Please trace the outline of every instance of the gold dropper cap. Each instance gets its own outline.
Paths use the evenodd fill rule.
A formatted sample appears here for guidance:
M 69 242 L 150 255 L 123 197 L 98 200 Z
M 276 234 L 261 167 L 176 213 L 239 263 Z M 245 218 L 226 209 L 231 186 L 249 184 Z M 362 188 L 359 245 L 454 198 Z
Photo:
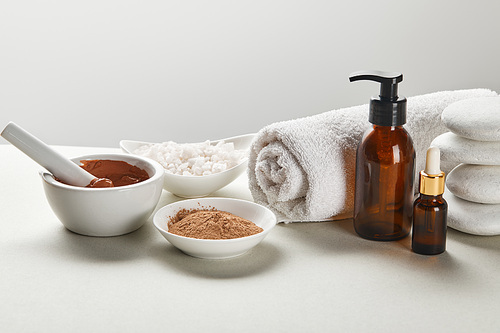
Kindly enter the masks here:
M 426 195 L 432 195 L 430 196 L 440 195 L 444 193 L 445 181 L 445 173 L 440 170 L 440 152 L 439 148 L 435 147 L 430 147 L 427 151 L 426 161 L 426 165 L 425 170 L 420 172 L 420 193 Z

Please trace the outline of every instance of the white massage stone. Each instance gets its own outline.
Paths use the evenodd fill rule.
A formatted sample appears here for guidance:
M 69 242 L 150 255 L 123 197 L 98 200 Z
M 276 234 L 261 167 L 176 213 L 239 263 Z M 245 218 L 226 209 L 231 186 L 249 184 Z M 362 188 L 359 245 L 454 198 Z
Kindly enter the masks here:
M 499 235 L 500 233 L 500 205 L 485 204 L 475 203 L 461 199 L 454 195 L 449 190 L 445 190 L 444 197 L 448 204 L 447 225 L 452 228 L 470 234 L 486 236 Z
M 444 125 L 452 132 L 460 136 L 475 140 L 484 141 L 500 141 L 500 97 L 484 97 L 482 98 L 475 98 L 459 101 L 451 104 L 445 108 L 441 116 Z
M 446 182 L 447 188 L 456 196 L 462 199 L 478 203 L 493 204 L 500 204 L 500 166 L 473 165 L 469 164 L 461 164 L 451 171 L 448 176 Z
M 494 165 L 500 165 L 500 141 L 481 141 L 473 140 L 462 137 L 450 132 L 447 132 L 437 137 L 432 141 L 431 146 L 437 146 L 441 152 L 441 160 L 448 163 L 456 162 L 457 165 L 461 163 L 471 164 Z

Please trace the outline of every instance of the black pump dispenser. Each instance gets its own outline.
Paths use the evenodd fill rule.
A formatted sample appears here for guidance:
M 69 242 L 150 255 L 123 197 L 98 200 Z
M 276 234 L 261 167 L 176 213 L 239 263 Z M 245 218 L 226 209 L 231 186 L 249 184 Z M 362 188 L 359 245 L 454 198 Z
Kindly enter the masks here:
M 406 97 L 398 97 L 398 84 L 403 80 L 403 76 L 401 73 L 370 70 L 371 71 L 360 71 L 352 73 L 349 77 L 350 82 L 362 80 L 369 80 L 381 83 L 380 94 L 378 97 L 375 96 L 370 99 L 370 105 L 369 122 L 375 125 L 384 126 L 400 126 L 406 123 Z

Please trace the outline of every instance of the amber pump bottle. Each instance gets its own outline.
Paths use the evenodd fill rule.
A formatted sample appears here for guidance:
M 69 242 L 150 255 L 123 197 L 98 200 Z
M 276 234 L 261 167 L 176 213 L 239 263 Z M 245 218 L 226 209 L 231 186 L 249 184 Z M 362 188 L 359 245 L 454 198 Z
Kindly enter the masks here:
M 369 122 L 373 124 L 365 133 L 357 148 L 354 213 L 354 227 L 358 235 L 367 239 L 381 241 L 391 241 L 406 237 L 411 230 L 414 187 L 415 150 L 410 136 L 403 126 L 406 122 L 406 98 L 398 96 L 398 85 L 403 79 L 403 75 L 399 73 L 391 73 L 376 71 L 363 71 L 350 74 L 349 81 L 366 80 L 376 81 L 381 84 L 379 96 L 370 99 Z
M 446 247 L 447 215 L 447 203 L 443 197 L 445 181 L 445 174 L 440 169 L 440 152 L 438 147 L 430 147 L 427 151 L 425 170 L 420 172 L 419 187 L 420 196 L 414 201 L 413 214 L 412 250 L 417 253 L 427 255 L 434 255 L 439 254 L 445 251 Z

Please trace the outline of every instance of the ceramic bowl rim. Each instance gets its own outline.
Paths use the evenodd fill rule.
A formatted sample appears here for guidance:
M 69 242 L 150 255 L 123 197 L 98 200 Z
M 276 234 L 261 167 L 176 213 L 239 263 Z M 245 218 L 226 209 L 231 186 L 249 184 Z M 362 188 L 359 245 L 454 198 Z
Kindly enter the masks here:
M 166 205 L 162 207 L 154 214 L 153 219 L 153 223 L 156 228 L 160 231 L 166 233 L 174 238 L 195 242 L 213 244 L 222 243 L 226 244 L 234 242 L 240 242 L 244 240 L 248 240 L 265 236 L 277 225 L 277 218 L 275 214 L 268 208 L 264 206 L 251 201 L 233 198 L 215 197 L 203 197 L 205 198 L 188 199 L 179 201 Z M 172 233 L 168 231 L 168 225 L 166 229 L 158 225 L 158 220 L 157 216 L 161 210 L 166 210 L 166 208 L 172 205 L 189 201 L 198 201 L 206 199 L 221 201 L 234 201 L 247 203 L 260 209 L 264 209 L 266 211 L 270 213 L 274 216 L 275 223 L 266 228 L 260 227 L 264 230 L 259 233 L 248 236 L 236 238 L 228 239 L 202 239 L 182 236 Z
M 119 158 L 124 156 L 130 158 L 149 164 L 154 170 L 154 174 L 148 179 L 138 183 L 124 186 L 103 188 L 91 188 L 69 185 L 60 182 L 55 179 L 52 173 L 44 169 L 39 171 L 39 175 L 46 184 L 56 188 L 59 188 L 73 191 L 92 192 L 96 191 L 113 192 L 130 190 L 134 188 L 146 186 L 159 180 L 164 178 L 164 168 L 157 162 L 149 158 L 140 156 L 123 153 L 97 153 L 95 154 L 87 154 L 69 158 L 72 160 L 83 160 L 92 158 L 93 159 L 101 159 L 105 158 L 113 160 L 119 160 Z

